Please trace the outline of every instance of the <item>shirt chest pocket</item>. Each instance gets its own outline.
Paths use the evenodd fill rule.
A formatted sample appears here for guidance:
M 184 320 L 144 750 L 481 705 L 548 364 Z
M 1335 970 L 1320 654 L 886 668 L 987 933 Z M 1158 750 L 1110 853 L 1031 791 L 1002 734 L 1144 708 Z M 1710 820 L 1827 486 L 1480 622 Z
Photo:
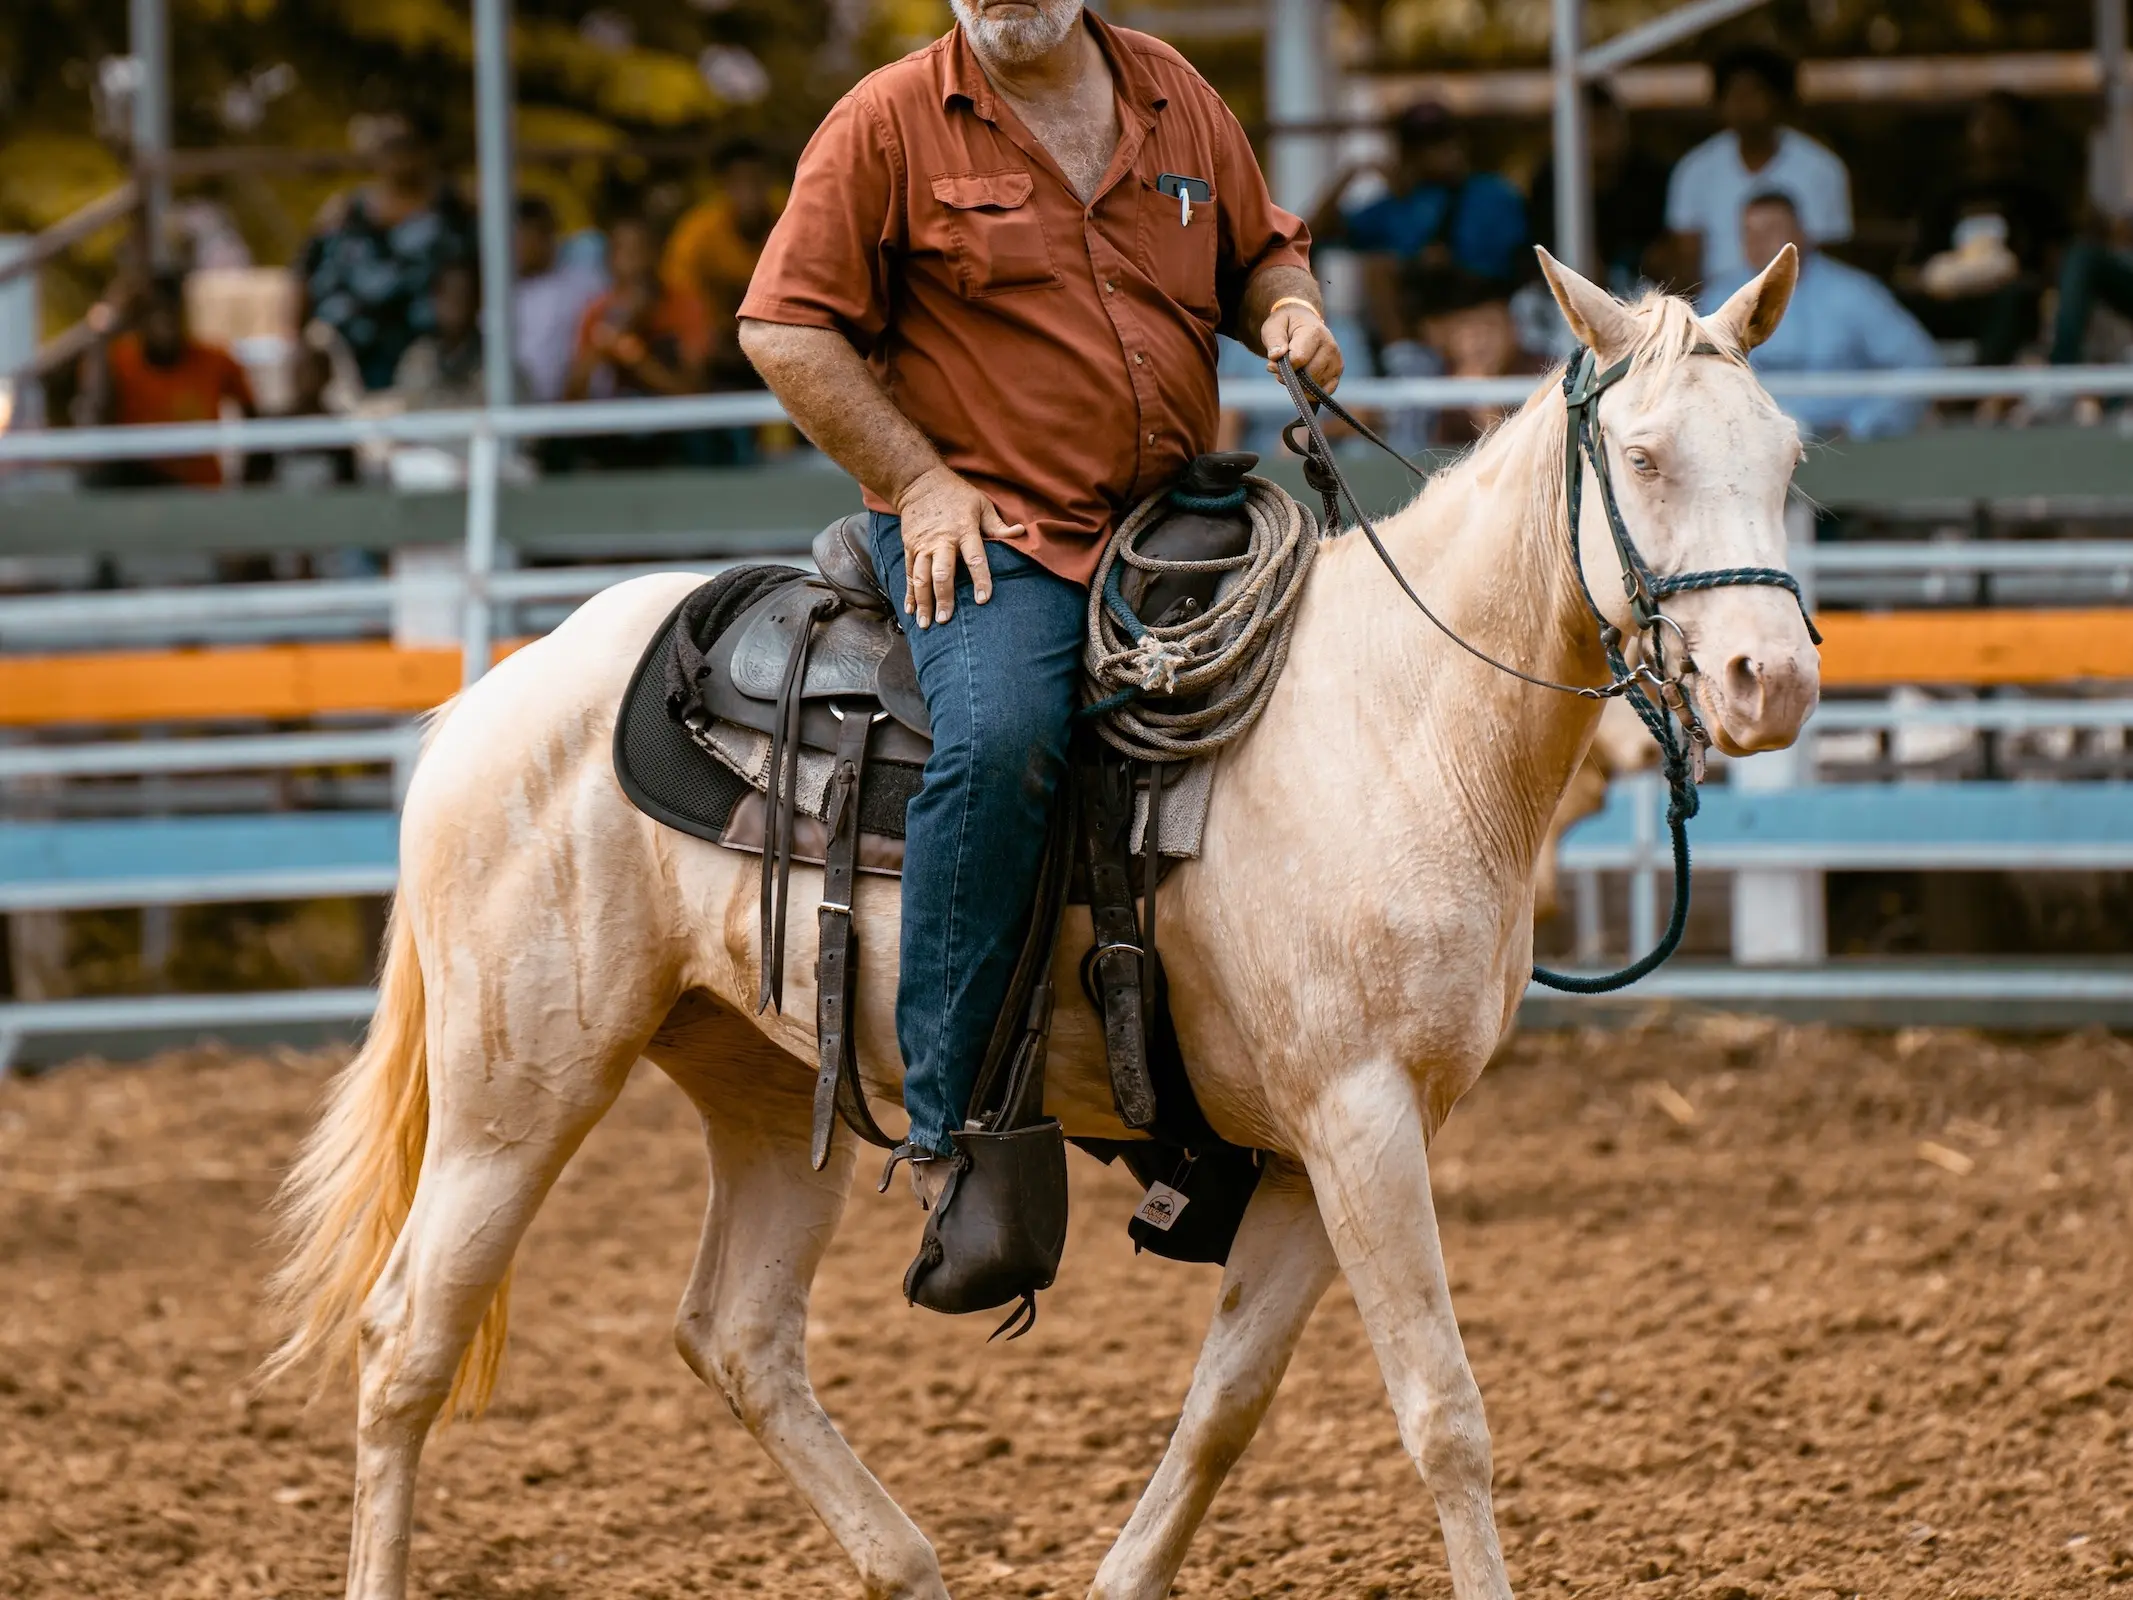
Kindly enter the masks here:
M 1188 212 L 1178 195 L 1160 192 L 1156 179 L 1139 177 L 1139 242 L 1141 259 L 1150 277 L 1170 299 L 1212 320 L 1218 315 L 1217 262 L 1218 211 L 1214 198 L 1192 200 Z
M 971 298 L 1058 286 L 1063 281 L 1054 263 L 1036 208 L 1030 204 L 1034 181 L 1026 170 L 1001 170 L 935 176 L 931 181 L 932 193 L 941 206 L 942 248 L 962 295 Z

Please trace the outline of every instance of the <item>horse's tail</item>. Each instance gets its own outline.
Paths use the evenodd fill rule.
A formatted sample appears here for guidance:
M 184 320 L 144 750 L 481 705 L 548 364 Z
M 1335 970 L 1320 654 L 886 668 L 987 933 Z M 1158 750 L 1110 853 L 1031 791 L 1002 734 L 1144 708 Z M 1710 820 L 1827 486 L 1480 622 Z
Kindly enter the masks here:
M 337 1078 L 276 1202 L 288 1255 L 270 1282 L 268 1297 L 284 1328 L 284 1340 L 265 1365 L 270 1377 L 324 1354 L 333 1365 L 353 1360 L 360 1307 L 378 1278 L 411 1207 L 423 1159 L 429 1119 L 424 981 L 405 904 L 397 900 L 390 914 L 378 1004 L 362 1048 Z
M 288 1256 L 269 1283 L 269 1302 L 283 1328 L 283 1340 L 264 1365 L 262 1376 L 270 1379 L 321 1356 L 321 1372 L 354 1363 L 361 1311 L 410 1213 L 421 1172 L 429 1124 L 426 990 L 406 899 L 399 897 L 390 913 L 376 1010 L 360 1051 L 340 1073 L 278 1196 L 277 1209 Z M 445 1415 L 484 1407 L 499 1373 L 507 1327 L 510 1280 L 506 1275 L 455 1378 Z M 430 720 L 433 737 L 450 702 Z

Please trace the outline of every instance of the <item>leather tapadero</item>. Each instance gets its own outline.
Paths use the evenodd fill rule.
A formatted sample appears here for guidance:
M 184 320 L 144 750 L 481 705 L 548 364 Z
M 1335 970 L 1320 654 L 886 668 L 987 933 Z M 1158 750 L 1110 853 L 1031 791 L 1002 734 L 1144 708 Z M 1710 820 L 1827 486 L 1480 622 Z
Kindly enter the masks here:
M 1053 1285 L 1066 1240 L 1068 1200 L 1063 1131 L 1054 1117 L 1003 1132 L 957 1131 L 955 1169 L 927 1220 L 918 1254 L 907 1271 L 904 1286 L 907 1301 L 944 1313 L 959 1314 L 997 1308 Z

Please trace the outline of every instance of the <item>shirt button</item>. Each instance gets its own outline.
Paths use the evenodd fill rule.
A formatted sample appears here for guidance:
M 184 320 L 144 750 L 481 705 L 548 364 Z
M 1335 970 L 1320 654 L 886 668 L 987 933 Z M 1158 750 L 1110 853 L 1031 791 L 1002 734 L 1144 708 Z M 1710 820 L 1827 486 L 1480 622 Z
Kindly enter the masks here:
M 1136 364 L 1145 364 L 1145 354 L 1137 352 L 1134 356 L 1134 360 Z
M 1152 446 L 1157 443 L 1158 437 L 1154 432 L 1147 435 L 1147 443 Z
M 1104 287 L 1106 293 L 1115 293 L 1116 288 L 1116 284 L 1114 280 L 1106 280 Z

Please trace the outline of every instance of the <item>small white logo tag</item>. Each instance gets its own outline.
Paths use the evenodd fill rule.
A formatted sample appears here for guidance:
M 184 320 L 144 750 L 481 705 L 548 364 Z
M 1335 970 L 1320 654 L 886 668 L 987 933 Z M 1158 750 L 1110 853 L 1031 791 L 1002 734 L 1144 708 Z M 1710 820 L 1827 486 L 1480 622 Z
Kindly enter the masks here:
M 1134 1214 L 1136 1218 L 1163 1232 L 1167 1232 L 1175 1224 L 1190 1198 L 1164 1183 L 1154 1182 L 1149 1187 Z

